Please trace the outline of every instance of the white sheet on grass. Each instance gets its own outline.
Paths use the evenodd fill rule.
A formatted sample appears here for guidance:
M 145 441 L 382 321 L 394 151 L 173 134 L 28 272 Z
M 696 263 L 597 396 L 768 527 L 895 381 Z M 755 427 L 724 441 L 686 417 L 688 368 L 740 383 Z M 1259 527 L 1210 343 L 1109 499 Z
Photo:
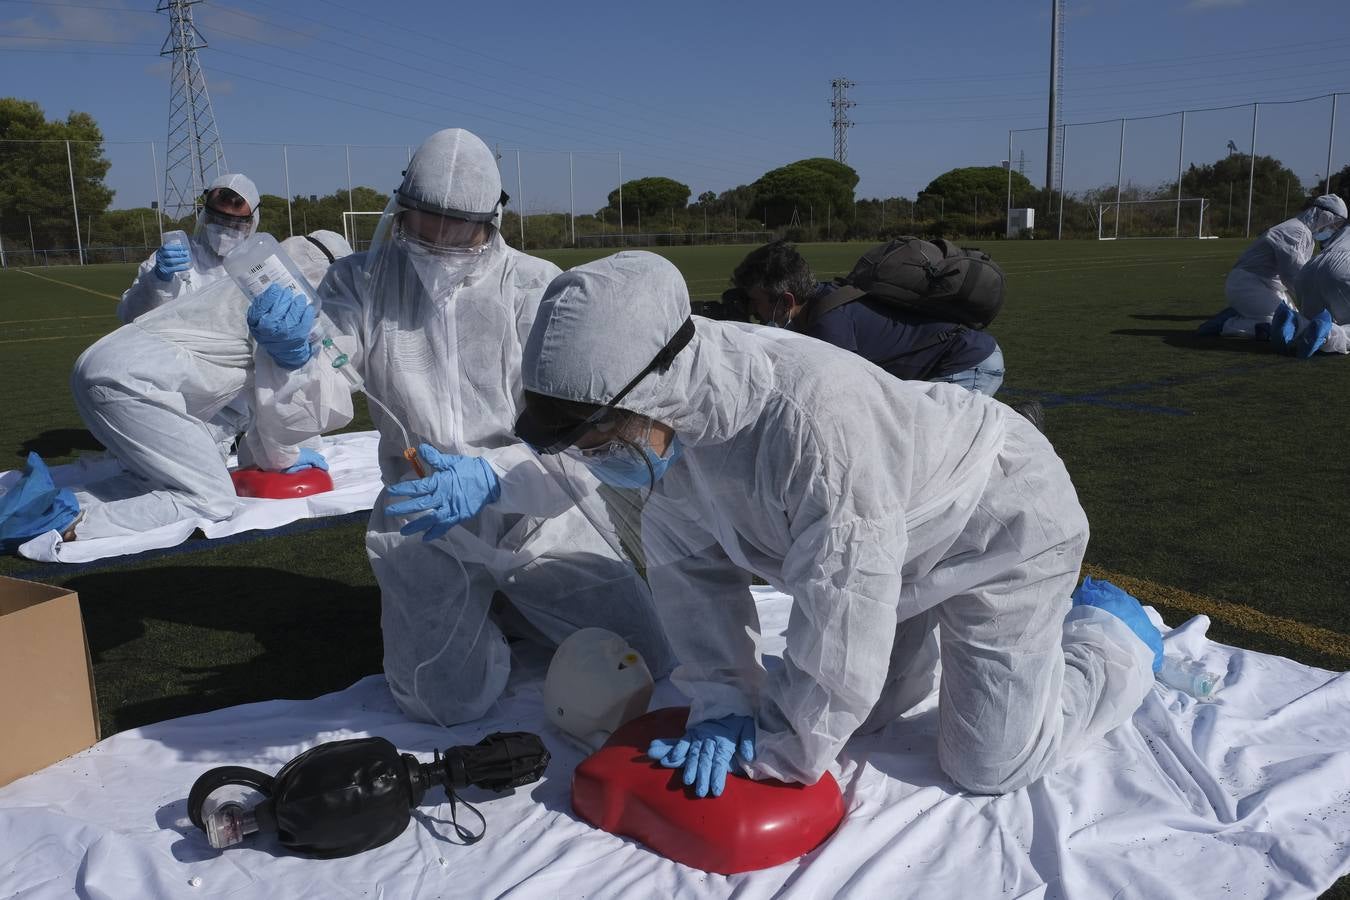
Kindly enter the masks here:
M 450 729 L 411 723 L 399 714 L 381 677 L 366 678 L 348 689 L 310 701 L 275 701 L 227 709 L 124 732 L 79 755 L 0 790 L 0 895 L 23 897 L 543 897 L 1067 897 L 1076 898 L 1314 897 L 1350 868 L 1350 677 L 1206 641 L 1207 620 L 1200 616 L 1166 636 L 1167 651 L 1201 658 L 1228 677 L 1217 703 L 1202 704 L 1160 686 L 1133 719 L 1079 758 L 1032 787 L 998 799 L 956 793 L 935 764 L 935 699 L 878 735 L 851 743 L 837 770 L 849 811 L 838 833 L 809 857 L 773 869 L 727 877 L 689 869 L 582 823 L 569 810 L 569 777 L 582 754 L 544 724 L 539 690 L 548 655 L 528 649 L 518 663 L 505 697 L 479 722 Z M 290 857 L 269 837 L 218 853 L 185 820 L 185 796 L 196 776 L 216 764 L 243 764 L 271 772 L 314 743 L 376 733 L 426 758 L 434 747 L 474 742 L 492 730 L 538 730 L 554 754 L 545 780 L 503 797 L 471 791 L 488 821 L 487 836 L 472 847 L 452 843 L 448 804 L 428 803 L 404 834 L 382 848 L 340 861 Z M 761 615 L 777 634 L 787 622 L 787 597 L 761 590 Z M 661 684 L 653 706 L 681 702 L 671 686 Z
M 175 546 L 188 539 L 197 528 L 209 538 L 218 538 L 250 530 L 276 528 L 301 519 L 339 515 L 371 508 L 382 486 L 377 456 L 378 432 L 370 431 L 324 436 L 321 451 L 329 463 L 334 485 L 333 491 L 307 497 L 277 500 L 242 497 L 235 514 L 219 523 L 196 517 L 186 518 L 148 531 L 117 536 L 63 542 L 58 532 L 50 531 L 18 547 L 20 555 L 43 562 L 79 563 Z M 126 473 L 112 456 L 100 455 L 51 469 L 56 485 L 76 489 Z M 0 487 L 7 488 L 22 476 L 21 469 L 0 473 Z

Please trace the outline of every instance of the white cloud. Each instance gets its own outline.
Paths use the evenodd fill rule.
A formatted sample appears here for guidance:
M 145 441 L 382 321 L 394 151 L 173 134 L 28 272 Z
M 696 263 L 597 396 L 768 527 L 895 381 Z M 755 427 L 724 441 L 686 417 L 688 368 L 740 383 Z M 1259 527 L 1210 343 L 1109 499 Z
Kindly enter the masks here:
M 154 36 L 167 32 L 167 21 L 161 16 L 147 15 L 143 8 L 134 8 L 120 5 L 97 9 L 89 7 L 47 7 L 40 12 L 0 23 L 0 27 L 11 34 L 29 38 L 54 39 L 13 41 L 14 46 L 38 47 L 57 44 L 60 40 L 77 41 L 152 41 Z

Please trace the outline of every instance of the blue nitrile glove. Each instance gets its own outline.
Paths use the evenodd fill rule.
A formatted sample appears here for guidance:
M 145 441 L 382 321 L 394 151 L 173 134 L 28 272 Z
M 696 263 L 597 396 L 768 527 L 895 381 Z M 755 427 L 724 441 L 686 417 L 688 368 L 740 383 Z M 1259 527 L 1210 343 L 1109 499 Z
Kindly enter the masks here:
M 439 538 L 455 526 L 476 516 L 484 506 L 500 498 L 500 481 L 490 465 L 483 458 L 441 453 L 428 443 L 419 445 L 418 455 L 436 471 L 426 477 L 393 485 L 388 490 L 389 495 L 411 499 L 385 507 L 389 515 L 408 516 L 424 511 L 430 513 L 405 524 L 400 531 L 406 536 L 425 530 L 423 540 L 430 541 Z
M 308 468 L 316 468 L 325 471 L 329 471 L 329 466 L 323 455 L 316 451 L 308 448 L 302 448 L 299 453 L 297 461 L 294 465 L 281 470 L 283 474 L 292 474 Z
M 78 516 L 79 505 L 70 489 L 57 489 L 48 469 L 36 452 L 29 452 L 23 476 L 9 491 L 0 496 L 0 550 L 11 553 L 26 541 L 52 530 L 64 532 Z
M 1156 674 L 1161 669 L 1163 661 L 1163 646 L 1160 632 L 1151 622 L 1138 600 L 1120 588 L 1107 581 L 1095 581 L 1090 577 L 1085 576 L 1082 584 L 1073 592 L 1072 599 L 1074 606 L 1087 605 L 1107 611 L 1121 620 L 1152 650 L 1154 655 L 1153 670 Z
M 315 321 L 315 312 L 304 295 L 278 284 L 272 284 L 249 304 L 247 320 L 251 334 L 282 368 L 293 370 L 303 366 L 313 354 L 308 337 Z
M 180 243 L 162 245 L 156 252 L 156 262 L 153 270 L 158 279 L 164 281 L 170 281 L 175 273 L 188 270 L 191 266 L 191 255 L 189 249 Z
M 688 727 L 683 737 L 676 741 L 664 739 L 653 740 L 646 754 L 666 768 L 683 768 L 683 784 L 694 787 L 696 797 L 719 796 L 723 793 L 728 775 L 737 757 L 746 763 L 755 759 L 755 724 L 751 716 L 729 715 L 719 719 L 703 721 Z

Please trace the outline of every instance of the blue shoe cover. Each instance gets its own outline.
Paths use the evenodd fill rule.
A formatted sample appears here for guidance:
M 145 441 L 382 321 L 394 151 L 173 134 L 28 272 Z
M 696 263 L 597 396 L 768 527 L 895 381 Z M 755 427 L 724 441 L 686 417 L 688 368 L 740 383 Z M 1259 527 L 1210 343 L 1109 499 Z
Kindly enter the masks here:
M 1217 336 L 1221 335 L 1224 323 L 1229 319 L 1237 315 L 1237 311 L 1231 307 L 1227 307 L 1211 318 L 1197 327 L 1196 334 L 1203 336 Z
M 1329 311 L 1324 309 L 1305 326 L 1298 334 L 1293 343 L 1293 348 L 1295 356 L 1301 359 L 1307 359 L 1317 352 L 1325 342 L 1331 330 L 1333 322 Z
M 13 552 L 20 545 L 50 530 L 64 531 L 78 517 L 79 504 L 70 489 L 57 489 L 48 469 L 36 452 L 29 452 L 23 477 L 6 493 L 0 496 L 0 551 Z
M 1271 323 L 1270 338 L 1271 343 L 1281 352 L 1287 352 L 1290 345 L 1294 339 L 1296 331 L 1297 317 L 1293 309 L 1286 304 L 1282 303 L 1276 309 Z
M 1160 632 L 1153 624 L 1137 599 L 1112 583 L 1085 576 L 1082 583 L 1072 594 L 1073 606 L 1087 605 L 1101 609 L 1117 617 L 1147 645 L 1154 655 L 1153 670 L 1156 674 L 1163 664 L 1163 646 Z

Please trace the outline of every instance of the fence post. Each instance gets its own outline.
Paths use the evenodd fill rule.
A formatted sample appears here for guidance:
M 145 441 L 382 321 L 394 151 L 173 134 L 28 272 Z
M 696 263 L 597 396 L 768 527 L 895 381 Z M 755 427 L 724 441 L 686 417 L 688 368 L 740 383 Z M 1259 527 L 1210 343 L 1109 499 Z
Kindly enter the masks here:
M 350 144 L 345 144 L 346 162 L 346 171 L 348 184 L 349 206 L 349 212 L 354 212 L 353 194 L 350 161 Z
M 1328 143 L 1326 177 L 1324 194 L 1331 194 L 1331 186 L 1333 153 L 1334 135 L 1336 124 L 1337 103 L 1339 94 L 1333 92 Z
M 574 183 L 574 153 L 569 150 L 569 203 L 570 217 L 571 239 L 572 245 L 576 247 L 575 212 Z
M 288 221 L 288 231 L 290 236 L 294 236 L 292 205 L 292 194 L 289 179 L 288 146 L 283 143 L 283 163 L 286 194 Z
M 1182 192 L 1182 187 L 1184 156 L 1184 147 L 1186 120 L 1186 111 L 1182 110 L 1181 114 L 1179 139 L 1178 162 L 1176 223 L 1174 237 L 1180 238 L 1180 227 Z
M 1008 133 L 1008 157 L 1006 161 L 1007 167 L 1007 204 L 1005 212 L 1005 239 L 1010 231 L 1011 220 L 1012 198 L 1012 152 L 1013 142 L 1012 137 L 1013 131 L 1010 129 Z M 911 201 L 911 224 L 913 220 L 913 201 Z
M 162 185 L 158 177 L 157 158 L 154 142 L 149 142 L 152 159 L 152 172 L 154 176 L 154 182 L 156 190 L 157 212 L 157 219 L 158 229 L 162 237 L 163 232 L 164 208 L 162 189 Z
M 84 258 L 82 240 L 78 223 L 78 211 L 74 178 L 73 173 L 73 163 L 70 146 L 70 140 L 65 140 L 68 160 L 68 169 L 72 199 L 72 206 L 74 213 L 73 220 L 75 229 L 77 246 L 77 254 L 80 266 L 84 266 Z
M 1125 131 L 1125 119 L 1121 117 L 1120 124 L 1120 133 L 1118 163 L 1117 191 L 1115 209 L 1114 237 L 1118 239 L 1123 165 L 1123 154 Z
M 517 152 L 517 159 L 518 193 L 520 197 L 519 221 L 520 225 L 521 245 L 522 252 L 525 248 L 525 235 L 524 216 L 525 208 L 523 188 L 523 182 L 521 158 L 521 151 L 518 147 Z
M 624 232 L 623 207 L 623 200 L 622 189 L 623 185 L 622 170 L 622 156 L 621 151 L 616 151 L 617 156 L 618 178 L 619 231 L 622 244 L 622 236 Z
M 1253 116 L 1251 142 L 1251 154 L 1249 162 L 1249 188 L 1247 202 L 1247 211 L 1245 236 L 1250 237 L 1251 216 L 1254 186 L 1254 167 L 1259 103 L 1253 103 Z

